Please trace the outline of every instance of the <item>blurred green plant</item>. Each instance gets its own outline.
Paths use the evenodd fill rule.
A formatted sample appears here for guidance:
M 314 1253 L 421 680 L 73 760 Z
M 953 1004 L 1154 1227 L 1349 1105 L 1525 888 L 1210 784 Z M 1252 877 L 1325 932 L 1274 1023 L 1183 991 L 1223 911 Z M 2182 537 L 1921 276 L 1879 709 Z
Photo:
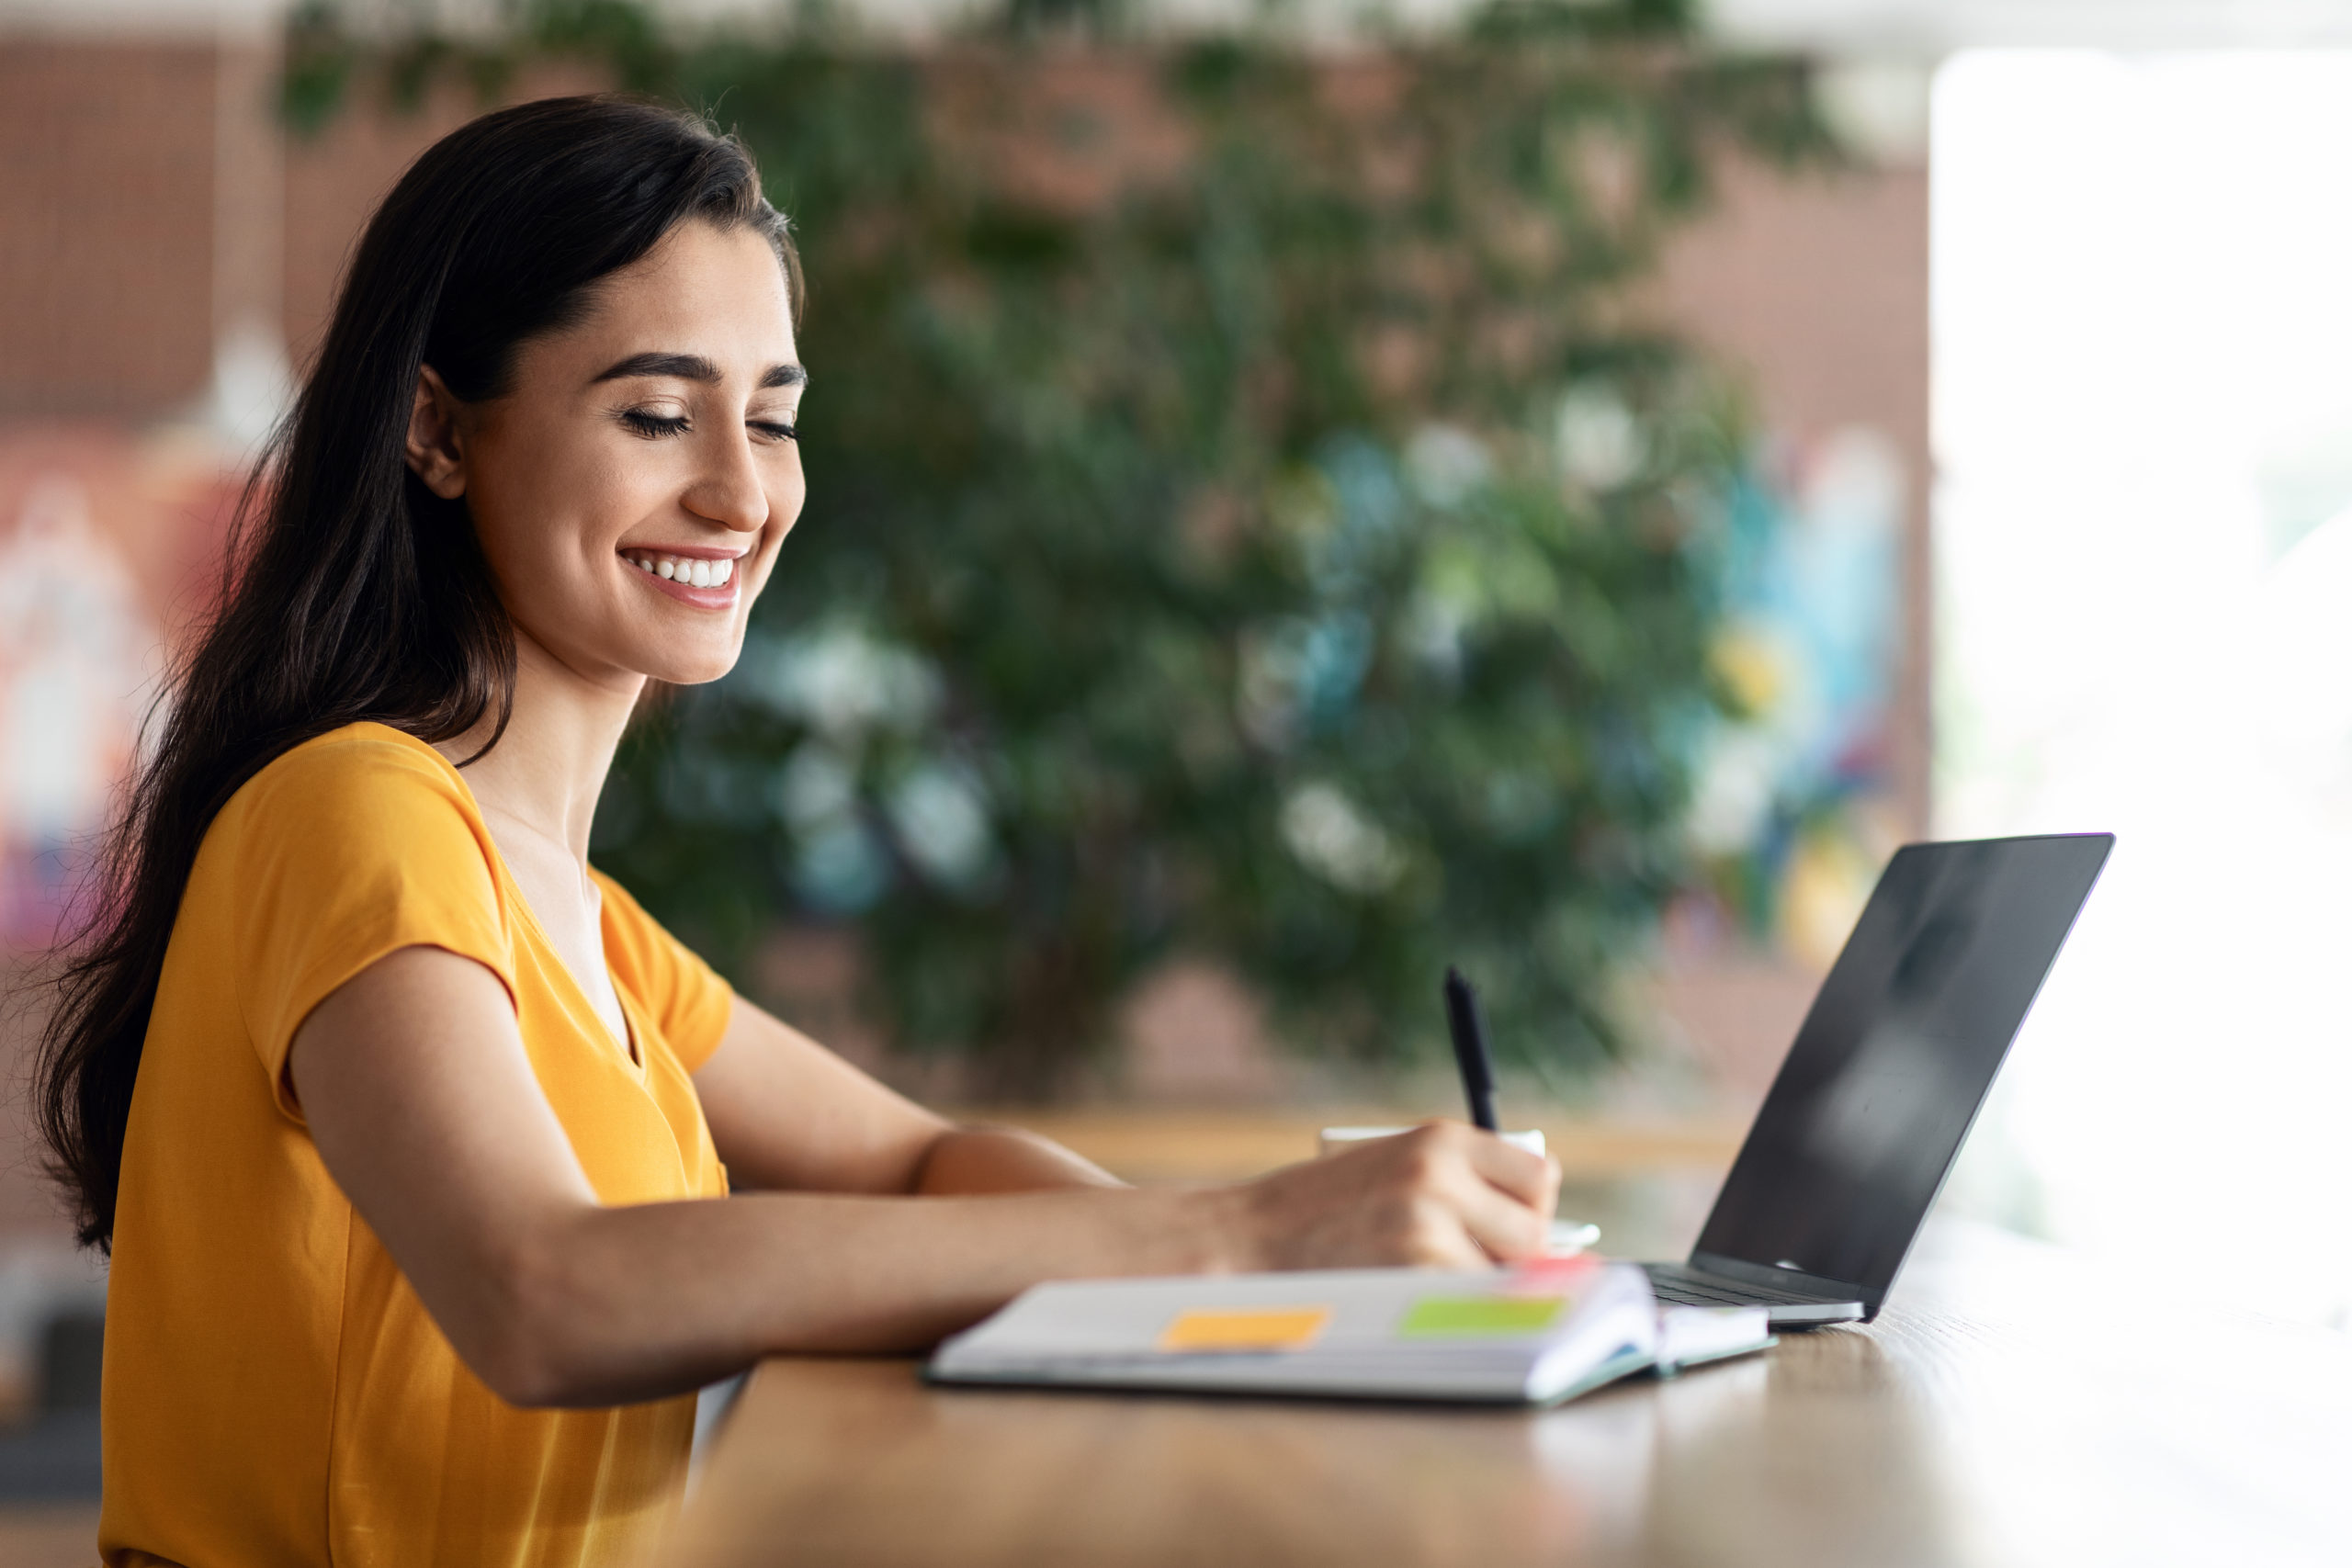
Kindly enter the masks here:
M 1051 1094 L 1103 1043 L 1116 999 L 1165 955 L 1210 955 L 1249 977 L 1301 1048 L 1393 1062 L 1442 1038 L 1436 979 L 1453 961 L 1481 985 L 1503 1051 L 1566 1085 L 1621 1047 L 1611 980 L 1688 872 L 1682 832 L 1692 741 L 1729 704 L 1710 666 L 1723 507 L 1747 446 L 1736 401 L 1686 346 L 1637 325 L 1630 297 L 1724 155 L 1833 159 L 1799 62 L 1720 57 L 1694 41 L 1682 0 L 1496 4 L 1449 38 L 1322 56 L 1272 38 L 1123 40 L 1122 12 L 1022 0 L 979 32 L 922 53 L 876 46 L 812 13 L 775 35 L 674 39 L 622 0 L 529 9 L 498 39 L 353 38 L 322 11 L 300 17 L 289 39 L 285 108 L 296 126 L 321 127 L 373 79 L 400 104 L 452 77 L 494 94 L 535 58 L 586 59 L 621 86 L 702 107 L 747 139 L 801 239 L 811 285 L 801 346 L 813 378 L 801 431 L 812 496 L 731 676 L 678 699 L 628 745 L 596 825 L 598 859 L 727 967 L 783 919 L 853 921 L 870 958 L 871 1000 L 906 1046 L 971 1052 L 987 1091 Z

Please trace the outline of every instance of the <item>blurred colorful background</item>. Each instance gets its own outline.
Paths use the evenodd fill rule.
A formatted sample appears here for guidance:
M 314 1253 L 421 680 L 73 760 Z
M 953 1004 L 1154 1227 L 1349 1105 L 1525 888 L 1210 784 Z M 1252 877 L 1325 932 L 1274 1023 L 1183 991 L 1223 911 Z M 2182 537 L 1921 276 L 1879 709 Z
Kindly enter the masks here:
M 1520 1118 L 1553 1128 L 1577 1207 L 1628 1252 L 1685 1246 L 1816 984 L 1892 848 L 1925 835 L 2112 827 L 2124 841 L 1948 1200 L 2000 1224 L 2093 1247 L 2285 1240 L 2335 1224 L 2349 1009 L 2329 982 L 2352 926 L 2327 872 L 2346 860 L 2343 505 L 2352 501 L 2344 228 L 2324 198 L 2352 60 L 2318 51 L 2145 52 L 2352 40 L 2289 6 L 1636 0 L 1353 7 L 623 4 L 302 7 L 172 0 L 3 0 L 0 30 L 0 939 L 20 980 L 61 931 L 172 652 L 211 602 L 235 497 L 322 331 L 357 227 L 416 151 L 490 102 L 620 87 L 700 107 L 749 140 L 808 258 L 808 508 L 734 675 L 674 700 L 631 740 L 597 828 L 596 856 L 747 990 L 878 1074 L 949 1106 L 1009 1108 L 1136 1178 L 1238 1175 L 1306 1154 L 1320 1121 L 1452 1112 L 1435 981 L 1460 961 L 1491 997 Z M 13 1074 L 0 1226 L 0 1502 L 87 1492 L 87 1360 L 104 1275 L 66 1246 L 21 1122 L 21 1077 L 40 994 L 19 986 L 6 1021 Z M 2343 1323 L 2352 1268 L 2299 1263 L 2293 1310 Z
M 1509 1055 L 1547 1100 L 1595 1105 L 1678 1052 L 1759 1074 L 1887 847 L 1924 823 L 1927 752 L 1917 548 L 1924 444 L 1921 171 L 1844 131 L 1825 74 L 1801 52 L 1717 45 L 1673 6 L 1499 7 L 1411 34 L 1009 13 L 934 29 L 680 19 L 605 4 L 520 13 L 497 25 L 316 11 L 204 44 L 20 36 L 8 51 L 16 318 L 6 325 L 12 585 L 6 907 L 12 950 L 31 954 L 59 928 L 174 641 L 214 591 L 224 518 L 331 306 L 336 267 L 373 201 L 418 147 L 490 101 L 602 84 L 726 107 L 800 228 L 813 285 L 804 352 L 831 389 L 806 437 L 816 497 L 735 676 L 678 698 L 633 741 L 598 825 L 597 854 L 738 979 L 886 1074 L 949 1099 L 1066 1104 L 1412 1097 L 1439 1035 L 1430 975 L 1454 959 L 1483 977 Z M 1787 1000 L 1760 1028 L 1708 994 L 1784 980 Z

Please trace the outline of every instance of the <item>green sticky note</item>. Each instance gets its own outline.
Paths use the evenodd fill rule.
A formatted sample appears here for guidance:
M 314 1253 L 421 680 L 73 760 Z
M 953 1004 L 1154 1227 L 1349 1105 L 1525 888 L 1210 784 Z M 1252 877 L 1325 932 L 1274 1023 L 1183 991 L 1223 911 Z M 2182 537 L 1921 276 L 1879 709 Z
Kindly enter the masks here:
M 1549 1327 L 1559 1314 L 1566 1299 L 1558 1296 L 1512 1297 L 1428 1297 L 1415 1302 L 1401 1322 L 1396 1332 L 1404 1338 L 1439 1338 L 1510 1337 L 1536 1334 Z

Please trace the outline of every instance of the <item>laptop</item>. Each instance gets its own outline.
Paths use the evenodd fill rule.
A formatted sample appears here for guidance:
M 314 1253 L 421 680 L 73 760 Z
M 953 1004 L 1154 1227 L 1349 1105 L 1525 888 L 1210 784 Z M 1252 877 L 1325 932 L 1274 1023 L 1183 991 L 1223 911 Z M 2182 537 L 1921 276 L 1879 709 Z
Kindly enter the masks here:
M 1765 1305 L 1776 1329 L 1874 1319 L 1989 1090 L 1992 1081 L 2111 849 L 2114 836 L 2103 833 L 1914 844 L 1899 850 L 1886 868 L 1797 1034 L 1687 1262 L 1644 1264 L 1660 1301 L 1705 1305 Z

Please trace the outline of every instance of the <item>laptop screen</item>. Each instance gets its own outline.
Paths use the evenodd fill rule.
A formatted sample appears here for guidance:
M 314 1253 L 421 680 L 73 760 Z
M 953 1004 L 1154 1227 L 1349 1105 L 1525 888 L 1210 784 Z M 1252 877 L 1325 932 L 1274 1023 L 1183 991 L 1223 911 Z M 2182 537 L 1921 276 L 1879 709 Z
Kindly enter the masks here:
M 1718 1198 L 1695 1250 L 1857 1286 L 1873 1304 L 1890 1284 L 2046 974 L 2108 855 L 2113 836 L 2101 834 L 1920 844 L 1902 848 L 1888 865 L 1799 1032 Z

